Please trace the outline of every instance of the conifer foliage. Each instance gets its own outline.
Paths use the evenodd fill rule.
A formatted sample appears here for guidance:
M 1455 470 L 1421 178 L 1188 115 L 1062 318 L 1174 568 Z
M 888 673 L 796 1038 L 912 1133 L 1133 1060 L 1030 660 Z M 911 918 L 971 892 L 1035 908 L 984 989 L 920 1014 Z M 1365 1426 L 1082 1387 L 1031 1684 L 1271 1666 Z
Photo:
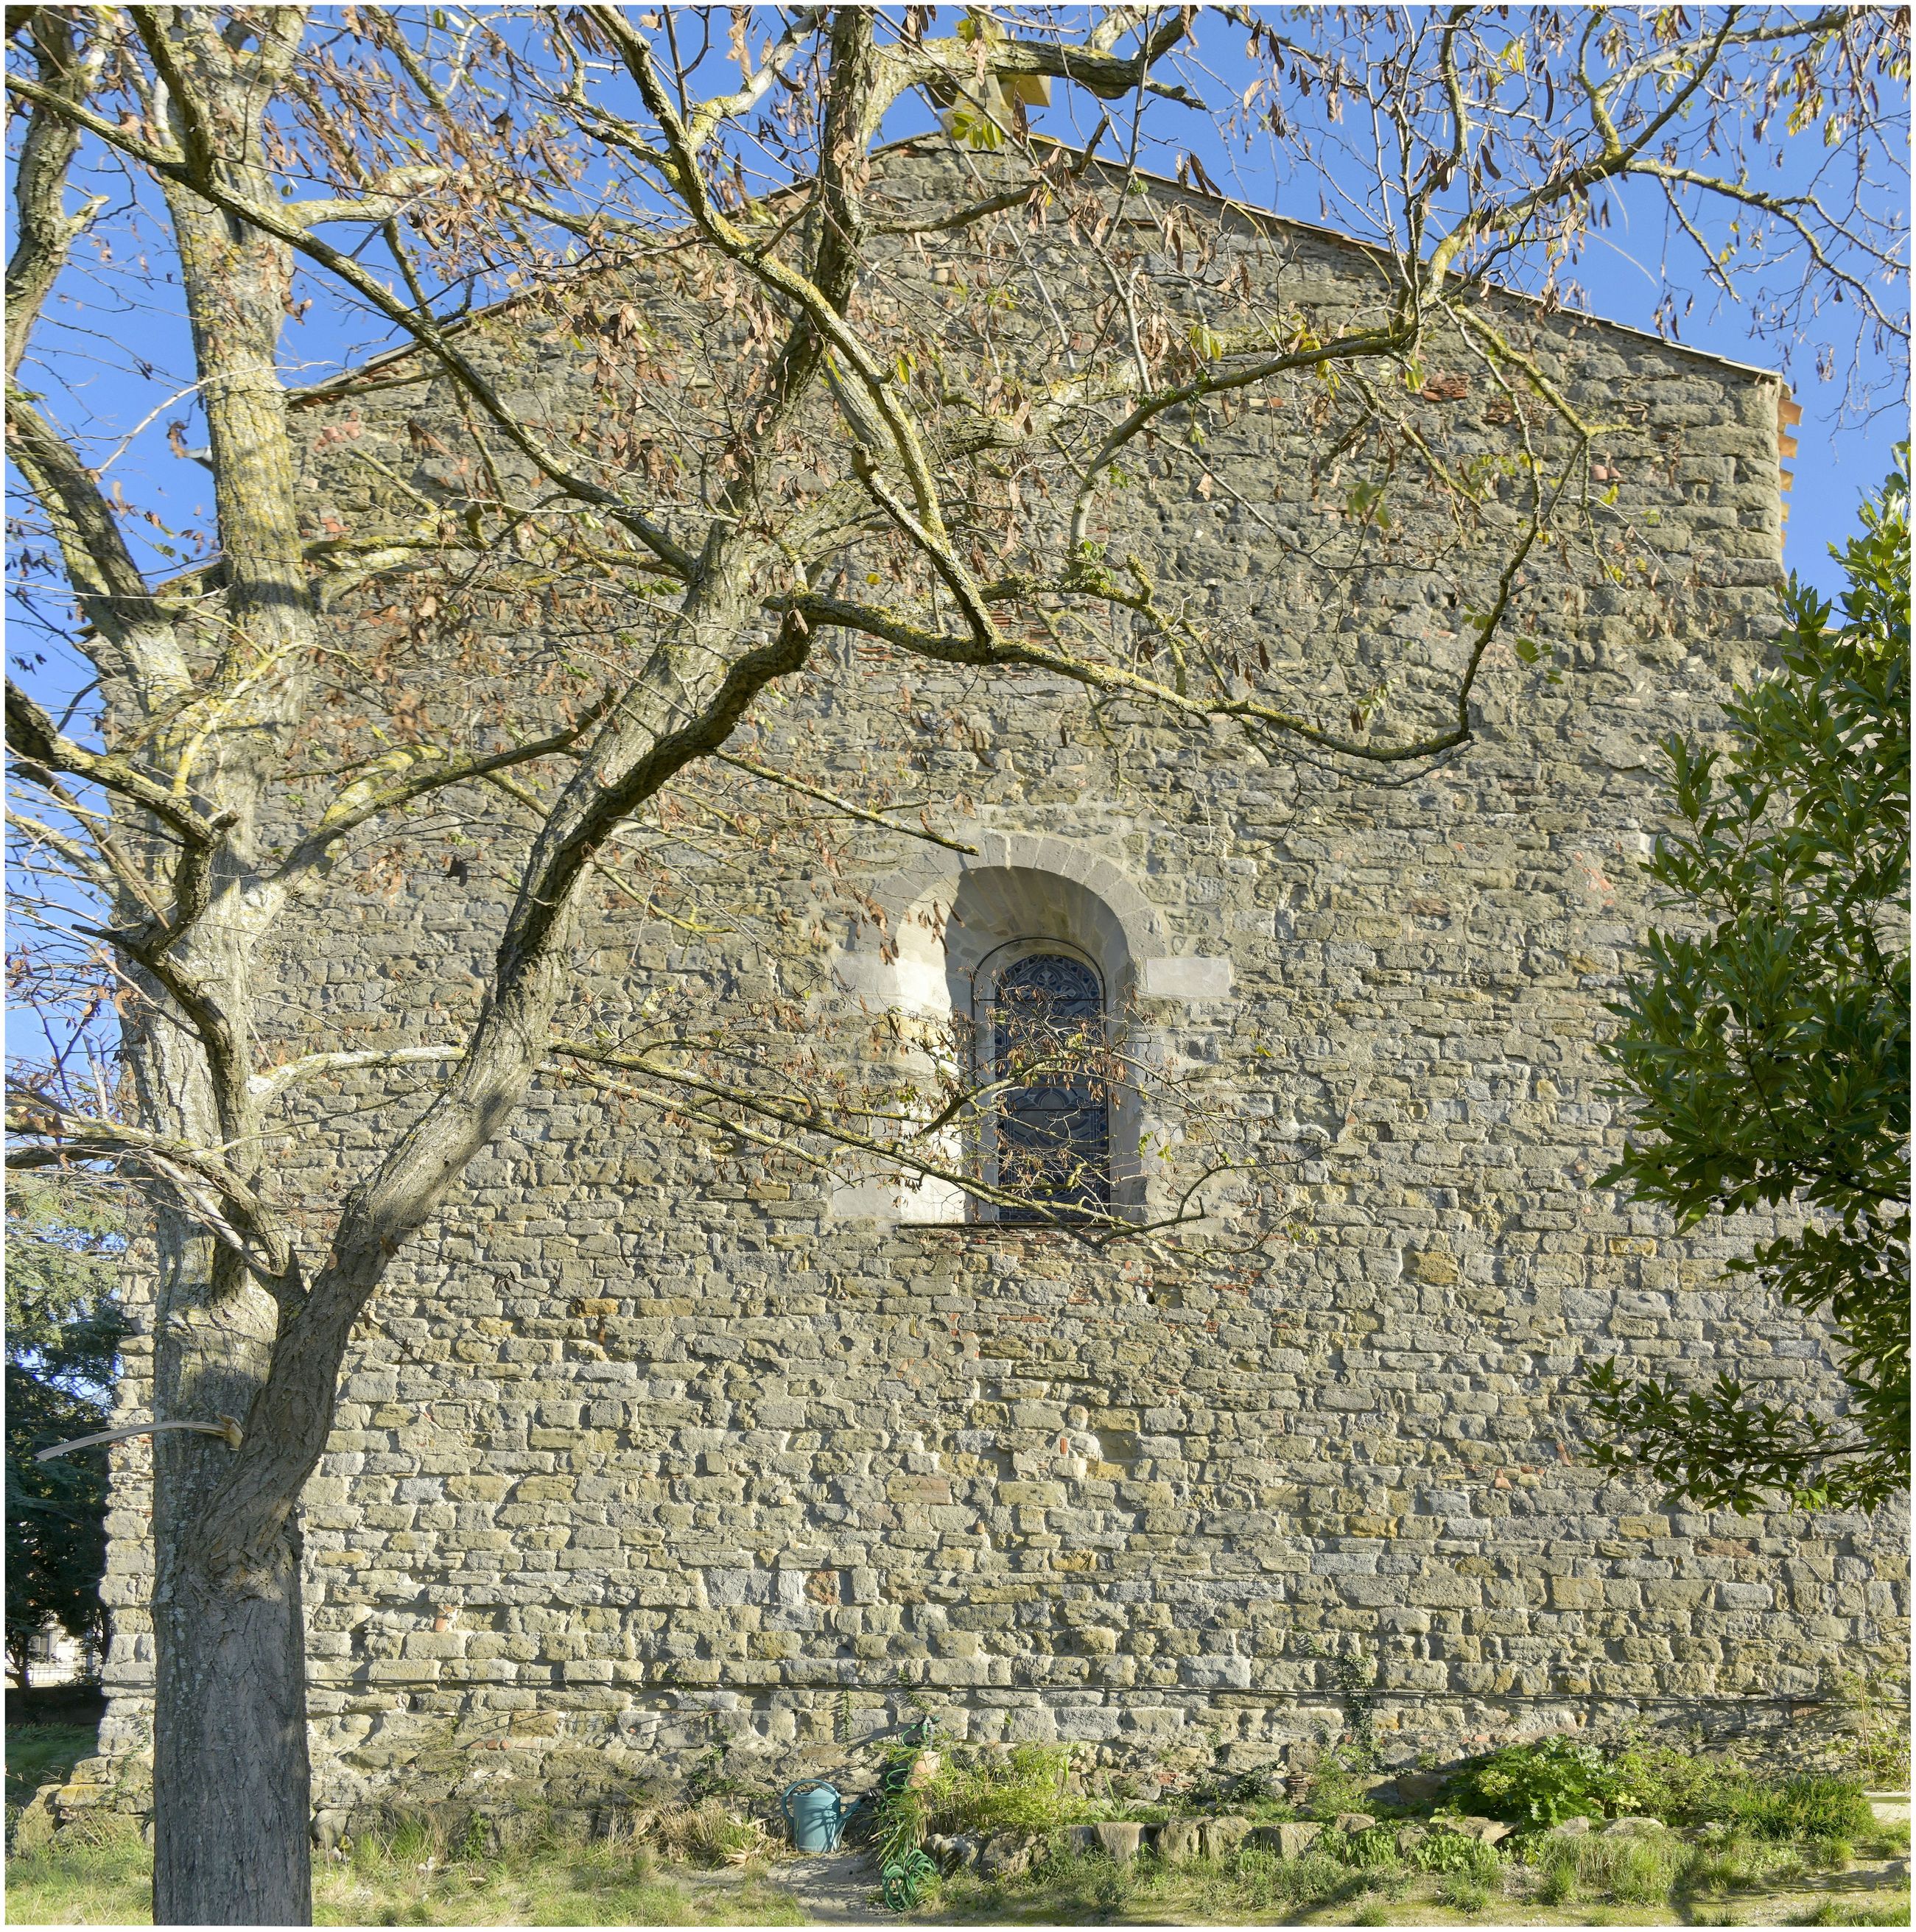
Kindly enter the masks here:
M 98 1639 L 104 1632 L 99 1585 L 104 1567 L 107 1468 L 104 1447 L 41 1463 L 37 1450 L 106 1427 L 123 1324 L 113 1287 L 122 1220 L 116 1203 L 98 1190 L 42 1176 L 18 1176 L 8 1185 L 6 1298 L 6 1647 L 8 1666 L 23 1684 L 30 1641 L 51 1620 L 77 1637 Z

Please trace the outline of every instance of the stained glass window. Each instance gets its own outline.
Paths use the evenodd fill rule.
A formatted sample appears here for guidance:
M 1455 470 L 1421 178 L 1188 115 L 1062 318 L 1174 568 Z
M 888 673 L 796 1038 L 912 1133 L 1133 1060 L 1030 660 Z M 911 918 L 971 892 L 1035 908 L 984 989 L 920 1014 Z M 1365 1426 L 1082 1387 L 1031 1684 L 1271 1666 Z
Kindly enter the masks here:
M 1009 1083 L 999 1093 L 996 1112 L 998 1183 L 1027 1196 L 1029 1204 L 999 1206 L 999 1221 L 1036 1222 L 1050 1212 L 1089 1211 L 1108 1205 L 1110 1196 L 1108 1113 L 1103 996 L 1097 974 L 1082 961 L 1063 954 L 1035 954 L 1015 962 L 999 975 L 994 994 L 992 1032 L 994 1078 Z

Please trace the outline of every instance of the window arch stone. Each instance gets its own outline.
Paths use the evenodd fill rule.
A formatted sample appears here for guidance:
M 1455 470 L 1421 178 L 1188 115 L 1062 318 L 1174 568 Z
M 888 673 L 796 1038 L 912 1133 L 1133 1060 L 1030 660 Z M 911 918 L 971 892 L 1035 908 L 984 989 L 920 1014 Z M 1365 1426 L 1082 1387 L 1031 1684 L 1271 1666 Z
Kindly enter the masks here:
M 869 1005 L 923 1022 L 928 1036 L 951 1030 L 955 1020 L 978 1026 L 978 976 L 1001 948 L 1058 944 L 1083 956 L 1101 977 L 1115 1046 L 1131 1064 L 1155 1064 L 1164 1054 L 1169 1028 L 1189 1022 L 1188 1006 L 1229 994 L 1229 961 L 1176 953 L 1159 912 L 1118 865 L 1083 844 L 1060 837 L 971 827 L 958 834 L 978 848 L 975 856 L 929 848 L 914 853 L 908 864 L 869 888 L 878 918 L 857 922 L 833 961 L 839 985 Z M 960 1223 L 972 1217 L 963 1191 L 946 1182 L 863 1181 L 836 1190 L 832 1207 L 835 1216 L 920 1224 Z M 1112 1094 L 1109 1116 L 1112 1206 L 1119 1214 L 1143 1215 L 1149 1181 L 1140 1155 L 1147 1126 L 1141 1095 L 1128 1084 Z

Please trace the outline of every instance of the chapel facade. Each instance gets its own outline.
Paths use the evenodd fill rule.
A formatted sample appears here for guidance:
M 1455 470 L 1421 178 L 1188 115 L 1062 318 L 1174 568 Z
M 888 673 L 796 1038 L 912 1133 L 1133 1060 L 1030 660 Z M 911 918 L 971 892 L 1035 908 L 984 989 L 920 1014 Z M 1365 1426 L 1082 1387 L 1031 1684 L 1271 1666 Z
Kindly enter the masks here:
M 304 1503 L 316 1803 L 335 1821 L 397 1790 L 432 1803 L 571 1794 L 722 1748 L 756 1765 L 818 1768 L 871 1730 L 929 1711 L 947 1737 L 1073 1742 L 1110 1762 L 1197 1753 L 1241 1766 L 1338 1734 L 1359 1686 L 1389 1759 L 1461 1751 L 1565 1725 L 1788 1724 L 1901 1640 L 1894 1526 L 1851 1516 L 1720 1517 L 1677 1508 L 1580 1460 L 1573 1379 L 1595 1359 L 1815 1391 L 1833 1371 L 1797 1318 L 1720 1279 L 1748 1232 L 1689 1232 L 1596 1186 L 1623 1128 L 1596 1053 L 1614 986 L 1653 915 L 1638 866 L 1662 820 L 1653 746 L 1670 731 L 1710 729 L 1730 683 L 1758 667 L 1777 616 L 1783 388 L 1776 376 L 1512 298 L 1509 308 L 1565 395 L 1623 409 L 1617 500 L 1655 529 L 1656 568 L 1618 574 L 1598 550 L 1549 550 L 1542 664 L 1500 656 L 1478 689 L 1469 745 L 1401 772 L 1260 759 L 1143 718 L 1088 720 L 1079 694 L 1034 677 L 1013 688 L 921 667 L 906 696 L 848 647 L 823 649 L 764 740 L 847 774 L 900 728 L 935 795 L 966 800 L 944 844 L 874 832 L 857 849 L 862 916 L 826 898 L 797 856 L 710 889 L 708 926 L 746 900 L 816 930 L 817 982 L 842 1009 L 995 1039 L 1037 989 L 1227 1118 L 1254 1174 L 1224 1178 L 1221 1225 L 1261 1186 L 1285 1228 L 1256 1266 L 1188 1268 L 1149 1244 L 1092 1246 L 932 1181 L 755 1166 L 577 1086 L 542 1085 L 395 1272 L 355 1346 L 331 1446 Z M 1307 624 L 1297 558 L 1320 518 L 1308 424 L 1272 409 L 1213 427 L 1214 496 L 1161 466 L 1128 499 L 1130 535 L 1157 583 L 1281 645 Z M 288 956 L 287 1015 L 349 1016 L 371 1046 L 413 1037 L 434 987 L 483 969 L 489 929 L 469 894 L 378 894 Z M 995 1130 L 1062 1136 L 1086 1199 L 1147 1219 L 1164 1210 L 1166 1121 L 1147 1083 L 1059 1090 Z M 142 1443 L 118 1450 L 104 1784 L 139 1775 L 151 1676 Z M 693 983 L 718 1008 L 792 992 L 758 945 L 653 920 L 590 951 L 581 1004 L 616 1006 L 647 981 Z M 442 383 L 386 370 L 314 403 L 308 482 L 317 512 L 369 514 L 376 487 L 318 432 L 344 421 L 392 466 L 422 462 L 413 426 L 457 421 Z M 1362 251 L 1319 230 L 1223 211 L 1224 246 L 1323 311 L 1363 281 Z M 1378 565 L 1353 580 L 1346 614 L 1440 679 L 1460 622 L 1422 578 Z M 1444 404 L 1459 444 L 1494 451 L 1516 430 L 1484 385 Z M 121 1405 L 146 1414 L 147 1353 L 135 1339 Z M 516 347 L 563 389 L 570 350 Z M 326 1159 L 348 1176 L 365 1149 L 347 1124 Z

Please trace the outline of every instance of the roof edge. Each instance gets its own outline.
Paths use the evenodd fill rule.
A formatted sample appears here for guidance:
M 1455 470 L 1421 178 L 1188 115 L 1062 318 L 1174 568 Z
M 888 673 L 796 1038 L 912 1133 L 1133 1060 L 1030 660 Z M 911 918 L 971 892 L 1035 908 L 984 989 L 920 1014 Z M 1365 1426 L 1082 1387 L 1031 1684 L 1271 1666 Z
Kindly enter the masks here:
M 1155 188 L 1194 202 L 1220 208 L 1257 226 L 1272 225 L 1380 257 L 1390 254 L 1380 245 L 1332 227 L 1265 208 L 1214 190 L 1198 188 L 1150 170 L 1093 158 L 1090 164 L 1107 176 L 1120 172 L 1149 182 Z M 428 352 L 416 340 L 395 345 L 317 382 L 287 392 L 288 408 L 308 409 L 361 391 L 405 386 L 426 377 L 398 375 L 381 382 L 380 375 L 392 364 Z M 1560 308 L 1546 312 L 1621 334 L 1739 374 L 1774 381 L 1788 392 L 1790 387 L 1782 370 L 1694 347 L 1644 328 L 1588 310 Z M 515 306 L 545 292 L 548 286 L 517 292 L 440 326 L 441 335 L 455 335 L 509 312 Z M 914 151 L 919 144 L 945 138 L 923 133 L 900 136 L 873 150 L 874 156 Z M 1484 287 L 1505 299 L 1542 310 L 1542 298 L 1500 283 L 1486 282 Z M 1052 136 L 1035 134 L 1027 137 L 1038 146 L 1064 152 L 1081 152 Z

